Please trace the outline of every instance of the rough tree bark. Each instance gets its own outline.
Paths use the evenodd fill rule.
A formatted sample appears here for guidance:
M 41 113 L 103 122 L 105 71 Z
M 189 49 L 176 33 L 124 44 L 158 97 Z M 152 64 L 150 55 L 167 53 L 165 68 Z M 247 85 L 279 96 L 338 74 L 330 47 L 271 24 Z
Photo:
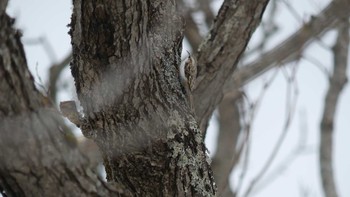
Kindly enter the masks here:
M 61 116 L 48 100 L 35 87 L 33 78 L 28 69 L 22 45 L 20 41 L 20 32 L 12 28 L 14 21 L 4 13 L 4 7 L 0 6 L 0 22 L 1 26 L 0 39 L 0 135 L 0 192 L 5 196 L 109 196 L 123 193 L 127 196 L 132 193 L 123 192 L 123 189 L 115 184 L 109 186 L 98 178 L 93 171 L 89 161 L 76 147 L 75 143 L 64 135 L 62 120 Z
M 198 58 L 198 69 L 199 67 L 197 87 L 194 92 L 194 102 L 196 111 L 197 119 L 203 132 L 206 130 L 208 123 L 213 111 L 223 98 L 223 87 L 228 78 L 232 75 L 253 33 L 260 22 L 268 2 L 268 0 L 255 1 L 233 0 L 226 0 L 221 7 L 209 35 L 199 48 L 197 56 Z
M 73 62 L 71 67 L 79 99 L 84 110 L 84 118 L 82 128 L 84 135 L 94 140 L 101 149 L 107 174 L 107 180 L 119 183 L 135 194 L 141 196 L 210 196 L 215 194 L 215 187 L 201 133 L 190 109 L 179 80 L 178 69 L 180 62 L 181 44 L 183 37 L 183 22 L 176 12 L 174 1 L 110 1 L 88 2 L 76 0 L 74 4 L 72 23 Z

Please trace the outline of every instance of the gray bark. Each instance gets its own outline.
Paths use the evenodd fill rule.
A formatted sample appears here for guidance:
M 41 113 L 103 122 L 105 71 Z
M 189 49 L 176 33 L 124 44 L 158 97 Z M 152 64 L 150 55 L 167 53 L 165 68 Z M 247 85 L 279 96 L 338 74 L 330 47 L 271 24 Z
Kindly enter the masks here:
M 219 104 L 223 97 L 223 87 L 228 78 L 232 75 L 250 39 L 252 34 L 261 21 L 262 16 L 269 1 L 267 0 L 255 1 L 233 0 L 225 0 L 220 10 L 208 37 L 199 48 L 197 56 L 198 58 L 198 71 L 197 86 L 193 94 L 196 114 L 201 129 L 204 133 L 208 125 L 208 121 L 217 105 Z
M 173 2 L 149 1 L 87 2 L 76 0 L 74 4 L 74 11 L 72 21 L 73 62 L 71 67 L 79 99 L 84 110 L 84 123 L 82 130 L 85 136 L 94 140 L 101 149 L 108 180 L 118 183 L 139 196 L 213 196 L 216 190 L 208 162 L 202 135 L 192 114 L 179 79 L 178 65 L 180 64 L 181 43 L 183 38 L 183 24 L 181 18 L 177 15 L 175 6 Z
M 20 41 L 21 33 L 11 27 L 15 21 L 2 12 L 0 16 L 1 31 L 0 36 L 0 132 L 0 192 L 7 196 L 108 196 L 122 194 L 124 190 L 119 186 L 115 185 L 110 187 L 97 178 L 89 161 L 76 147 L 75 141 L 64 133 L 62 119 L 59 113 L 52 105 L 47 98 L 37 91 L 32 76 L 29 72 L 22 45 Z M 124 192 L 127 197 L 128 193 Z
M 346 73 L 348 64 L 349 44 L 349 24 L 347 20 L 344 20 L 342 24 L 339 25 L 338 30 L 338 37 L 335 44 L 333 48 L 334 60 L 334 67 L 333 74 L 329 80 L 329 87 L 325 97 L 325 105 L 320 126 L 320 141 L 319 154 L 320 172 L 322 184 L 322 188 L 324 193 L 326 197 L 335 197 L 339 196 L 337 192 L 335 179 L 334 175 L 333 160 L 333 152 L 334 130 L 336 109 L 340 95 L 346 84 L 348 80 Z

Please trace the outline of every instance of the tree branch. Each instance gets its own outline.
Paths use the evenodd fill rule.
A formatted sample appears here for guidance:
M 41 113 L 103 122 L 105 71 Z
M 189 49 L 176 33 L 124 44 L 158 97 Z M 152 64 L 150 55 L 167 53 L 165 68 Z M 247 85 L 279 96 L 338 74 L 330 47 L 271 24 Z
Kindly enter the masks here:
M 199 9 L 203 12 L 204 16 L 205 22 L 208 28 L 210 28 L 212 24 L 214 21 L 215 16 L 214 15 L 211 9 L 210 4 L 212 0 L 198 0 L 197 2 L 199 5 Z
M 51 100 L 55 103 L 57 98 L 56 99 L 57 91 L 57 82 L 61 73 L 66 66 L 69 65 L 70 62 L 72 58 L 72 53 L 70 52 L 60 63 L 52 65 L 49 70 L 49 75 L 48 90 L 48 94 Z
M 219 133 L 217 143 L 217 150 L 213 159 L 212 164 L 212 168 L 214 173 L 214 177 L 218 186 L 218 192 L 222 197 L 229 196 L 233 196 L 230 186 L 229 175 L 237 162 L 239 155 L 236 150 L 238 140 L 241 130 L 241 116 L 239 110 L 239 105 L 242 101 L 242 94 L 239 98 L 226 95 L 222 101 L 219 106 Z
M 196 51 L 198 48 L 203 39 L 199 32 L 199 29 L 197 25 L 192 16 L 193 9 L 186 6 L 186 4 L 185 0 L 181 0 L 179 1 L 178 2 L 178 8 L 179 12 L 181 12 L 184 17 L 185 23 L 185 29 L 184 33 L 193 51 Z
M 225 0 L 221 8 L 207 39 L 204 42 L 199 49 L 197 54 L 198 60 L 198 68 L 197 87 L 193 93 L 194 97 L 197 120 L 200 124 L 201 132 L 205 132 L 210 117 L 213 111 L 220 102 L 223 96 L 222 88 L 227 78 L 231 76 L 236 67 L 237 64 L 249 41 L 252 34 L 260 22 L 268 0 L 256 1 L 247 1 L 239 0 L 233 1 L 229 0 Z
M 310 45 L 312 40 L 320 36 L 330 29 L 334 28 L 341 20 L 350 16 L 349 8 L 350 6 L 348 1 L 342 0 L 334 0 L 316 17 L 312 17 L 310 21 L 304 25 L 296 32 L 271 50 L 265 53 L 259 58 L 253 62 L 243 66 L 233 74 L 232 78 L 225 83 L 224 91 L 225 93 L 232 91 L 253 80 L 257 77 L 271 69 L 281 64 L 285 64 L 293 61 L 299 58 L 303 49 Z
M 349 43 L 349 24 L 347 20 L 344 20 L 342 24 L 339 25 L 338 32 L 338 37 L 335 45 L 333 49 L 334 59 L 334 68 L 333 75 L 330 79 L 330 83 L 329 88 L 326 94 L 324 110 L 320 127 L 320 134 L 321 138 L 320 143 L 320 156 L 319 160 L 320 164 L 320 170 L 322 182 L 323 190 L 326 197 L 334 197 L 338 196 L 336 189 L 333 170 L 333 159 L 332 161 L 333 153 L 333 136 L 334 120 L 336 109 L 337 103 L 339 99 L 340 94 L 345 85 L 347 81 L 346 71 L 348 63 Z

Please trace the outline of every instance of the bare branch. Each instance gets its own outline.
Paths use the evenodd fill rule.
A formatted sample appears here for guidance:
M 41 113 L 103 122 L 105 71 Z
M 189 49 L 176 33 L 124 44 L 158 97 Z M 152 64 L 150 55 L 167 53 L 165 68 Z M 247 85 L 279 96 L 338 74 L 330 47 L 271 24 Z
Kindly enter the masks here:
M 264 175 L 271 166 L 271 165 L 278 153 L 278 152 L 284 141 L 288 132 L 290 125 L 293 119 L 294 112 L 296 104 L 296 98 L 292 101 L 289 100 L 291 96 L 292 90 L 292 83 L 294 82 L 296 71 L 296 69 L 294 69 L 292 74 L 291 77 L 286 77 L 288 83 L 287 96 L 286 95 L 287 101 L 287 114 L 285 122 L 282 131 L 281 135 L 280 135 L 276 144 L 266 162 L 260 171 L 252 180 L 243 196 L 247 197 L 253 190 L 257 183 Z M 294 93 L 296 94 L 298 89 L 294 89 Z
M 37 38 L 27 39 L 23 40 L 24 45 L 25 44 L 32 45 L 38 45 L 42 46 L 44 50 L 48 56 L 48 57 L 51 62 L 55 62 L 57 61 L 57 57 L 54 50 L 53 46 L 50 43 L 46 37 L 47 36 L 41 36 Z
M 225 0 L 221 8 L 211 31 L 207 39 L 201 46 L 197 53 L 199 70 L 197 80 L 197 86 L 194 92 L 194 100 L 197 117 L 197 121 L 200 123 L 200 127 L 203 132 L 205 131 L 210 117 L 213 111 L 220 102 L 223 96 L 222 91 L 223 86 L 227 78 L 231 76 L 236 67 L 237 63 L 246 47 L 249 40 L 252 34 L 260 22 L 266 6 L 269 0 L 255 1 L 245 1 L 239 0 L 235 1 Z
M 282 42 L 277 46 L 264 54 L 259 58 L 253 62 L 248 64 L 244 66 L 236 72 L 234 74 L 232 78 L 226 82 L 224 89 L 225 93 L 243 85 L 246 84 L 262 74 L 275 67 L 283 63 L 288 63 L 298 59 L 303 49 L 305 49 L 311 42 L 316 37 L 320 36 L 330 29 L 335 27 L 341 20 L 343 18 L 348 18 L 350 15 L 349 8 L 350 6 L 348 1 L 340 0 L 334 0 L 316 17 L 312 17 L 310 21 L 304 25 L 295 33 Z
M 54 104 L 55 103 L 57 98 L 56 99 L 57 89 L 56 84 L 58 80 L 61 73 L 64 69 L 70 62 L 72 58 L 72 54 L 70 51 L 69 53 L 66 57 L 61 60 L 61 62 L 57 63 L 57 58 L 53 47 L 50 43 L 45 36 L 43 36 L 33 39 L 27 39 L 23 41 L 25 44 L 32 45 L 38 45 L 42 46 L 48 57 L 53 63 L 50 67 L 49 72 L 49 78 L 47 83 L 48 91 L 48 96 L 51 100 Z M 40 77 L 38 74 L 39 79 L 40 81 Z M 39 85 L 43 86 L 42 83 Z M 43 87 L 44 91 L 46 88 Z
M 185 32 L 185 36 L 189 42 L 191 46 L 193 51 L 196 51 L 198 48 L 203 39 L 204 38 L 200 35 L 198 27 L 190 13 L 187 13 L 185 17 L 186 23 Z
M 346 71 L 348 62 L 349 44 L 349 25 L 347 21 L 343 21 L 343 23 L 338 27 L 339 31 L 337 40 L 335 45 L 333 49 L 334 59 L 334 68 L 333 75 L 330 79 L 330 85 L 326 95 L 325 102 L 324 113 L 323 111 L 322 121 L 320 125 L 321 138 L 320 143 L 320 156 L 319 160 L 320 164 L 320 170 L 322 182 L 323 190 L 326 197 L 334 197 L 338 196 L 334 180 L 333 166 L 332 162 L 333 152 L 333 130 L 334 120 L 336 109 L 337 103 L 341 92 L 343 88 L 347 81 Z
M 300 119 L 302 123 L 300 130 L 300 134 L 299 138 L 297 142 L 298 142 L 295 148 L 283 159 L 282 160 L 279 164 L 277 164 L 273 171 L 266 175 L 266 176 L 267 177 L 262 179 L 260 184 L 257 184 L 256 189 L 255 188 L 252 194 L 254 194 L 253 195 L 257 193 L 264 188 L 265 188 L 269 185 L 277 178 L 283 174 L 283 172 L 287 170 L 291 165 L 301 154 L 305 154 L 314 153 L 315 151 L 313 147 L 309 147 L 306 145 L 307 137 L 307 132 L 306 123 L 307 119 L 304 117 L 300 118 Z
M 259 28 L 260 28 L 262 33 L 262 37 L 258 44 L 255 47 L 245 51 L 244 55 L 240 61 L 240 62 L 244 61 L 244 59 L 257 52 L 259 53 L 263 53 L 266 45 L 270 40 L 278 31 L 279 27 L 277 25 L 275 21 L 276 20 L 277 6 L 277 0 L 271 0 L 269 4 L 270 8 L 268 13 L 265 14 L 268 14 L 264 16 L 265 18 L 261 23 Z
M 287 9 L 294 17 L 297 21 L 301 22 L 303 20 L 301 16 L 296 12 L 298 11 L 294 9 L 294 7 L 290 4 L 291 3 L 285 0 L 282 1 L 284 5 L 285 5 Z
M 53 102 L 55 103 L 56 99 L 57 89 L 57 82 L 61 73 L 67 65 L 68 65 L 72 58 L 72 53 L 70 52 L 60 63 L 52 65 L 49 70 L 49 74 L 48 91 L 48 95 Z
M 201 11 L 203 11 L 205 18 L 206 25 L 210 28 L 212 24 L 214 21 L 215 16 L 214 15 L 210 7 L 210 1 L 212 0 L 197 0 L 199 4 L 199 9 L 200 7 Z
M 242 100 L 241 96 L 238 98 L 227 95 L 225 97 L 219 106 L 219 133 L 217 143 L 218 144 L 216 153 L 213 159 L 212 168 L 214 173 L 214 177 L 218 186 L 218 193 L 222 196 L 232 196 L 233 194 L 229 186 L 229 175 L 237 162 L 232 162 L 232 160 L 236 160 L 240 157 L 236 153 L 236 146 L 241 130 L 241 120 L 239 109 L 239 104 Z
M 324 74 L 326 75 L 324 76 L 327 76 L 328 79 L 330 77 L 330 73 L 329 72 L 323 63 L 321 62 L 317 59 L 310 56 L 307 56 L 303 54 L 301 58 L 311 63 L 315 66 Z
M 180 0 L 177 6 L 179 11 L 182 12 L 183 17 L 184 15 L 185 25 L 185 29 L 184 34 L 192 48 L 193 51 L 196 51 L 198 48 L 203 39 L 204 38 L 200 35 L 198 26 L 197 25 L 192 16 L 193 9 L 187 6 L 184 0 Z
M 192 48 L 193 51 L 197 51 L 198 47 L 199 47 L 203 40 L 203 36 L 200 33 L 200 31 L 198 25 L 195 21 L 193 17 L 193 13 L 199 11 L 203 12 L 204 16 L 204 20 L 208 29 L 210 28 L 214 20 L 214 15 L 210 8 L 210 0 L 201 0 L 197 1 L 197 4 L 195 8 L 191 8 L 187 6 L 186 5 L 186 1 L 183 0 L 179 1 L 178 6 L 179 11 L 183 13 L 186 22 L 185 29 L 185 36 L 190 44 Z
M 251 125 L 254 121 L 257 111 L 259 108 L 261 104 L 263 98 L 265 94 L 277 75 L 277 70 L 275 71 L 271 77 L 264 82 L 261 92 L 259 94 L 257 99 L 249 104 L 249 110 L 245 121 L 244 122 L 243 132 L 245 136 L 240 145 L 237 149 L 238 155 L 240 155 L 244 147 L 245 151 L 243 165 L 239 178 L 238 183 L 235 189 L 234 196 L 236 196 L 239 194 L 243 184 L 244 179 L 245 179 L 248 167 L 249 161 L 250 150 L 251 142 L 250 134 L 251 132 Z M 246 115 L 244 111 L 243 116 Z

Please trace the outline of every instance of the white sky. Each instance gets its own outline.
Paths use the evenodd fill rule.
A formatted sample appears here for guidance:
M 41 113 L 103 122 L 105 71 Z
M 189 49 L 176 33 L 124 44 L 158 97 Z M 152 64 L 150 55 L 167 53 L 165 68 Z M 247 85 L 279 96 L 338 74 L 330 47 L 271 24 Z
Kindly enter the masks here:
M 296 77 L 298 94 L 295 115 L 285 141 L 275 161 L 266 175 L 295 148 L 302 134 L 310 151 L 296 158 L 280 176 L 253 196 L 266 197 L 277 196 L 290 197 L 301 196 L 301 189 L 309 190 L 309 196 L 322 196 L 318 162 L 319 125 L 323 109 L 324 99 L 328 84 L 326 76 L 315 66 L 303 60 L 298 65 L 298 69 Z M 70 1 L 45 0 L 33 0 L 29 1 L 11 0 L 8 7 L 8 13 L 17 19 L 16 24 L 23 32 L 23 41 L 45 36 L 54 49 L 55 59 L 50 59 L 41 45 L 31 45 L 24 43 L 29 66 L 38 83 L 46 83 L 48 66 L 66 56 L 70 50 L 70 38 L 67 33 L 72 7 Z M 285 119 L 286 109 L 287 82 L 280 68 L 273 83 L 265 94 L 252 127 L 252 142 L 248 170 L 244 184 L 244 189 L 250 181 L 262 167 L 275 144 L 282 130 Z M 350 135 L 349 131 L 350 125 L 349 117 L 350 113 L 350 91 L 347 85 L 340 99 L 336 116 L 334 149 L 335 153 L 335 175 L 339 196 L 350 196 L 350 189 L 348 185 L 350 181 L 350 156 L 349 152 L 350 144 Z M 296 30 L 304 22 L 294 18 L 285 7 L 282 0 L 280 0 L 276 22 L 282 26 L 281 30 L 267 47 L 271 48 Z M 289 2 L 295 9 L 302 20 L 308 21 L 310 14 L 316 14 L 330 1 L 326 0 L 294 0 Z M 306 53 L 324 64 L 328 69 L 332 69 L 332 58 L 331 53 L 323 48 L 318 44 L 313 44 L 307 48 Z M 272 71 L 248 85 L 246 89 L 251 101 L 255 101 L 262 90 L 264 79 L 269 79 L 272 75 Z M 73 84 L 69 75 L 69 69 L 65 69 L 63 81 L 67 82 L 71 90 L 68 94 L 59 94 L 59 101 L 75 98 Z M 206 142 L 211 152 L 215 152 L 215 133 L 216 123 L 212 120 Z M 332 46 L 336 36 L 335 32 L 330 32 L 322 40 L 327 46 Z M 241 164 L 231 178 L 236 182 L 242 166 Z M 252 40 L 250 47 L 260 38 L 257 32 Z M 219 3 L 213 4 L 214 9 L 219 8 Z M 292 69 L 286 68 L 289 73 Z M 348 68 L 348 78 L 350 73 Z

